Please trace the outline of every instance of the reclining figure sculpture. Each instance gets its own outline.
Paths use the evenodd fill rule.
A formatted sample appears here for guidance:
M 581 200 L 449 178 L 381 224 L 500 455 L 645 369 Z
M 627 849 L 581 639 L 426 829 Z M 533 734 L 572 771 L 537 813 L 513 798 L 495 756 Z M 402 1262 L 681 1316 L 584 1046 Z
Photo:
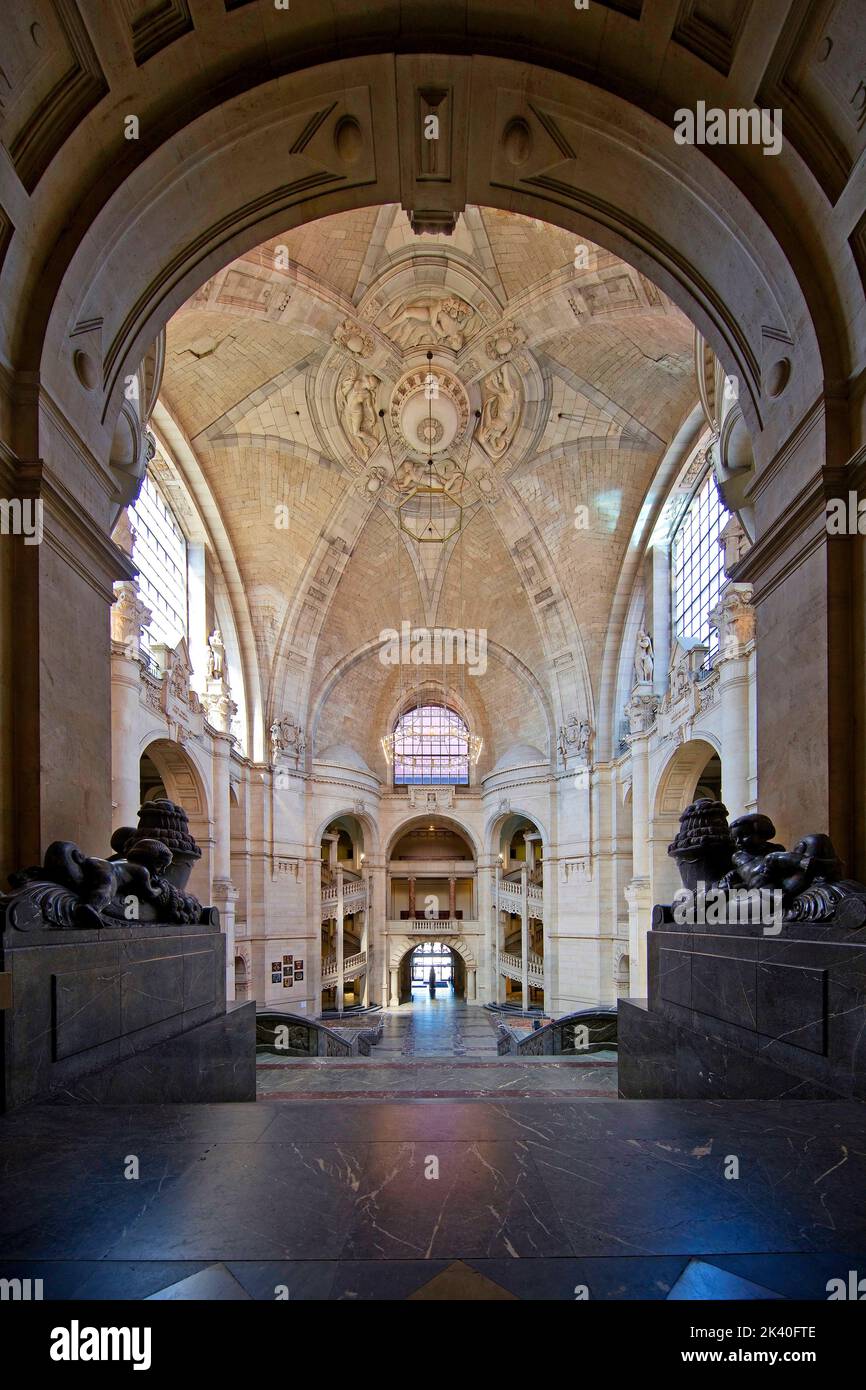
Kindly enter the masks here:
M 784 922 L 830 922 L 855 929 L 866 921 L 866 885 L 843 878 L 844 866 L 827 834 L 809 834 L 800 839 L 790 851 L 772 840 L 776 830 L 770 818 L 757 812 L 738 817 L 728 827 L 726 806 L 705 797 L 690 804 L 680 817 L 680 830 L 667 851 L 677 863 L 684 889 L 691 893 L 710 888 L 730 893 L 765 890 L 781 893 Z
M 9 875 L 13 892 L 0 896 L 0 909 L 8 925 L 20 930 L 98 928 L 148 922 L 164 924 L 217 923 L 215 908 L 204 908 L 198 899 L 184 891 L 191 867 L 202 852 L 189 834 L 186 811 L 168 800 L 149 801 L 140 810 L 138 828 L 124 827 L 113 834 L 110 844 L 115 853 L 108 858 L 90 857 L 72 842 L 56 841 L 49 845 L 42 864 Z

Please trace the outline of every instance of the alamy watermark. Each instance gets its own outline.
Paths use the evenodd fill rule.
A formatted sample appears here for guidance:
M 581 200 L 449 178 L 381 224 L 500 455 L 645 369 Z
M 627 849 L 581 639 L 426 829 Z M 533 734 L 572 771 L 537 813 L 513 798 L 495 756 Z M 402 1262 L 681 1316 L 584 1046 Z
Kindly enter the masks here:
M 44 505 L 42 499 L 20 498 L 5 499 L 0 497 L 0 536 L 17 535 L 23 536 L 25 545 L 39 545 L 43 538 L 43 515 Z
M 859 501 L 857 491 L 851 490 L 846 498 L 830 498 L 826 504 L 825 524 L 828 535 L 835 536 L 866 535 L 866 498 Z
M 761 925 L 764 935 L 777 935 L 781 932 L 784 908 L 782 891 L 778 889 L 723 889 L 698 883 L 695 891 L 681 889 L 674 896 L 672 903 L 673 920 L 679 925 L 703 925 L 746 924 Z
M 487 668 L 487 629 L 468 628 L 413 627 L 411 621 L 403 620 L 399 631 L 393 628 L 382 629 L 379 634 L 380 647 L 379 660 L 384 665 L 440 666 L 445 665 L 465 665 L 473 677 L 483 675 Z
M 675 113 L 674 138 L 676 143 L 694 145 L 762 145 L 764 155 L 778 155 L 782 148 L 782 110 L 762 108 L 708 108 L 705 101 L 699 100 L 694 108 L 679 108 Z

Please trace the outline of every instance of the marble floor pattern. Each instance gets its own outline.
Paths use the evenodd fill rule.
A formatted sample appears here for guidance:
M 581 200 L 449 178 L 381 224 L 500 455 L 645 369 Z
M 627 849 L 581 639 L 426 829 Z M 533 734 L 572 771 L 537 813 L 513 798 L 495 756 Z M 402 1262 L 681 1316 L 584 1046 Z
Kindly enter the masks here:
M 415 991 L 412 1004 L 383 1011 L 383 1036 L 369 1056 L 329 1059 L 276 1059 L 273 1054 L 262 1054 L 257 1065 L 257 1090 L 260 1098 L 337 1100 L 346 1097 L 381 1099 L 402 1095 L 420 1098 L 484 1098 L 503 1095 L 526 1099 L 556 1094 L 572 1097 L 615 1096 L 617 1092 L 616 1054 L 608 1051 L 583 1058 L 548 1058 L 498 1057 L 496 1016 L 440 990 L 432 1000 L 427 989 Z
M 866 1272 L 866 1108 L 856 1103 L 565 1100 L 552 1096 L 544 1100 L 347 1100 L 335 1105 L 293 1101 L 191 1106 L 30 1105 L 0 1120 L 0 1278 L 42 1278 L 44 1298 L 274 1299 L 284 1289 L 292 1299 L 575 1299 L 577 1289 L 599 1299 L 826 1298 L 827 1280 Z M 130 1154 L 139 1159 L 138 1180 L 127 1179 Z M 725 1178 L 731 1154 L 739 1161 L 739 1178 Z

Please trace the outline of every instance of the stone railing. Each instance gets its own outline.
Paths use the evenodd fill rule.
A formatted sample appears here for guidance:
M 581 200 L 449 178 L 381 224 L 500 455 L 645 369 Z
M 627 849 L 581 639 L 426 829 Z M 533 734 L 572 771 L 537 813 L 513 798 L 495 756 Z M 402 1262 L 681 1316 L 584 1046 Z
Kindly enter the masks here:
M 500 971 L 518 979 L 522 977 L 522 956 L 506 952 L 500 952 L 498 956 Z M 543 958 L 533 953 L 528 953 L 528 977 L 530 982 L 541 984 L 544 978 L 544 969 Z
M 365 950 L 344 958 L 343 971 L 344 978 L 348 975 L 356 974 L 360 970 L 366 970 L 367 956 Z M 337 978 L 337 965 L 336 956 L 331 955 L 323 957 L 322 964 L 321 979 L 323 985 L 335 982 Z
M 519 1027 L 504 1018 L 498 1025 L 498 1050 L 500 1054 L 541 1055 L 558 1055 L 576 1057 L 586 1057 L 601 1051 L 617 1052 L 617 1037 L 618 1019 L 616 1009 L 601 1007 L 597 1010 L 583 1010 L 555 1019 L 539 1018 L 540 1027 Z
M 344 916 L 364 909 L 367 904 L 368 897 L 366 885 L 353 883 L 350 887 L 344 885 L 343 898 L 343 910 Z M 321 893 L 321 917 L 323 921 L 335 918 L 337 913 L 338 897 L 338 891 L 336 887 L 323 887 Z
M 435 918 L 418 917 L 405 919 L 398 921 L 390 919 L 386 925 L 389 931 L 408 933 L 412 934 L 423 932 L 433 934 L 437 933 L 458 934 L 467 929 L 477 930 L 478 924 L 476 920 L 469 919 Z
M 500 884 L 499 889 L 499 909 L 518 915 L 522 914 L 523 897 L 522 888 L 518 885 L 508 885 Z M 527 890 L 528 915 L 537 920 L 544 920 L 544 894 L 541 886 L 529 884 Z

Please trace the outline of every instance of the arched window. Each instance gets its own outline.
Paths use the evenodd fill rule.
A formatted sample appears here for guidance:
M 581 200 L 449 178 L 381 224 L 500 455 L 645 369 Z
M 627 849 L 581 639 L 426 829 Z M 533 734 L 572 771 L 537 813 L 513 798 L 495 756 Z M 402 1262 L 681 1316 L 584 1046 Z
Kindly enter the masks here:
M 672 542 L 673 630 L 675 638 L 696 640 L 708 647 L 710 660 L 718 649 L 718 632 L 710 627 L 709 616 L 718 600 L 721 587 L 725 582 L 722 549 L 719 544 L 719 536 L 730 515 L 721 502 L 711 468 L 705 476 L 675 531 Z
M 444 705 L 429 704 L 414 708 L 399 718 L 394 728 L 393 751 L 394 785 L 467 785 L 469 780 L 470 737 L 468 727 L 458 714 Z
M 139 570 L 139 585 L 142 599 L 153 615 L 145 634 L 150 644 L 164 643 L 173 649 L 188 632 L 188 606 L 187 545 L 184 534 L 167 500 L 155 481 L 148 472 L 145 477 L 139 497 L 129 509 L 130 520 L 135 534 L 132 559 Z

